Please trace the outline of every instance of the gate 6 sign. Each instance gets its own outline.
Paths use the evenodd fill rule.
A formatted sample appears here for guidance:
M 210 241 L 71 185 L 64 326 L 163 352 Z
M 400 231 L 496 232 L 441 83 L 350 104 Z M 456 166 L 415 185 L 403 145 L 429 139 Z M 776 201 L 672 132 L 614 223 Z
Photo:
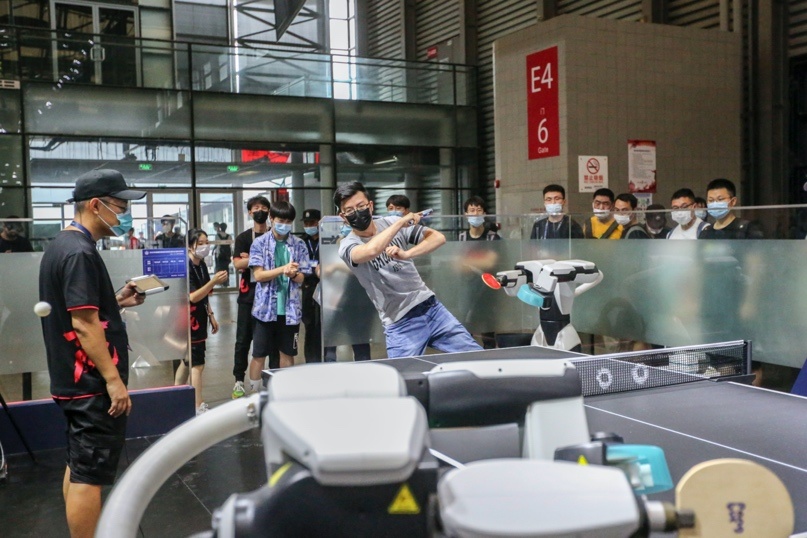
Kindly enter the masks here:
M 558 47 L 556 46 L 528 55 L 526 59 L 527 75 L 528 148 L 530 160 L 556 156 L 560 155 L 559 132 L 559 104 Z

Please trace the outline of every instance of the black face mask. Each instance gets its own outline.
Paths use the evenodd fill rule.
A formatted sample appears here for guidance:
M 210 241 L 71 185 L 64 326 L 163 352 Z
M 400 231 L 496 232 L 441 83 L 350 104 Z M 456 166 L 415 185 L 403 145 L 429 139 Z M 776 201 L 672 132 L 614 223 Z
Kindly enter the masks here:
M 252 215 L 253 221 L 259 224 L 263 224 L 267 222 L 269 214 L 267 211 L 255 211 Z
M 363 210 L 357 211 L 345 218 L 353 229 L 360 231 L 366 230 L 372 222 L 372 218 L 370 208 L 368 207 Z

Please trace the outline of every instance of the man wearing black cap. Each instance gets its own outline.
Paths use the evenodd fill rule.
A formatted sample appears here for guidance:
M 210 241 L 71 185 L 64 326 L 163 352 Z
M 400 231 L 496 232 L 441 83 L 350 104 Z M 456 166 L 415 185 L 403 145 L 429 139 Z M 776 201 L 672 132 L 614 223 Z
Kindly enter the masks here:
M 144 296 L 137 294 L 133 283 L 126 284 L 116 295 L 105 265 L 96 248 L 96 242 L 105 237 L 121 236 L 131 227 L 132 219 L 128 201 L 143 198 L 146 192 L 129 190 L 121 173 L 113 170 L 94 170 L 78 177 L 71 201 L 75 203 L 75 219 L 50 242 L 41 260 L 39 280 L 40 300 L 52 305 L 52 313 L 41 319 L 53 397 L 67 418 L 67 465 L 63 482 L 63 492 L 69 529 L 72 537 L 93 537 L 101 507 L 101 486 L 114 483 L 119 456 L 125 440 L 126 419 L 132 406 L 127 389 L 128 371 L 128 340 L 120 309 L 142 304 Z
M 304 269 L 304 281 L 302 287 L 302 320 L 305 326 L 304 354 L 307 363 L 312 362 L 322 362 L 322 344 L 320 307 L 314 299 L 314 292 L 320 280 L 317 275 L 316 267 L 319 263 L 319 222 L 321 218 L 321 212 L 316 209 L 306 209 L 303 213 L 304 232 L 301 237 L 308 250 L 310 262 L 309 269 Z

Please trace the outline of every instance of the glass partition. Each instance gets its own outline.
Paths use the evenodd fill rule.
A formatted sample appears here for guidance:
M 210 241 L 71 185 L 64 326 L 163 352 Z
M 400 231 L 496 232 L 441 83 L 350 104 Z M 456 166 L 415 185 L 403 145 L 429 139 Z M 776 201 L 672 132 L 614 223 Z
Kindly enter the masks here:
M 113 88 L 73 85 L 68 85 L 58 88 L 51 84 L 27 84 L 23 89 L 26 130 L 31 133 L 74 135 L 121 136 L 185 139 L 190 137 L 190 111 L 188 93 L 169 90 L 146 90 L 131 88 Z
M 580 259 L 594 262 L 604 275 L 602 283 L 575 299 L 570 322 L 582 336 L 585 352 L 620 351 L 662 346 L 694 345 L 733 340 L 752 340 L 754 360 L 799 368 L 804 361 L 807 338 L 799 324 L 807 314 L 807 275 L 802 267 L 807 248 L 807 206 L 737 208 L 732 212 L 738 221 L 727 229 L 747 229 L 748 239 L 706 239 L 712 234 L 723 238 L 726 217 L 715 226 L 715 218 L 707 216 L 705 228 L 714 230 L 695 240 L 656 239 L 639 241 L 572 238 L 573 225 L 563 228 L 560 238 L 543 237 L 545 214 L 487 216 L 491 227 L 498 226 L 499 241 L 458 241 L 460 232 L 468 229 L 467 219 L 457 216 L 431 216 L 429 225 L 445 234 L 448 242 L 432 254 L 415 260 L 422 278 L 441 301 L 482 342 L 489 342 L 490 333 L 533 333 L 539 322 L 538 309 L 484 285 L 479 275 L 512 269 L 519 261 Z M 383 333 L 379 318 L 363 289 L 338 257 L 339 221 L 322 223 L 321 242 L 324 346 L 373 342 L 383 346 Z M 659 216 L 672 225 L 683 218 L 668 211 L 636 212 L 638 226 L 648 218 L 657 225 Z M 583 230 L 591 226 L 592 213 L 569 215 Z
M 143 305 L 122 310 L 129 339 L 130 389 L 174 385 L 173 361 L 189 357 L 189 313 L 186 240 L 183 236 L 180 248 L 144 248 L 124 239 L 110 238 L 97 243 L 115 289 L 122 287 L 128 279 L 145 274 L 157 274 L 169 287 L 165 292 L 148 295 Z M 9 400 L 19 399 L 26 390 L 21 374 L 32 373 L 32 386 L 26 387 L 34 399 L 50 397 L 42 329 L 33 307 L 39 300 L 38 277 L 41 258 L 49 242 L 70 221 L 57 220 L 7 219 L 1 219 L 3 228 L 12 224 L 20 237 L 30 238 L 35 252 L 0 252 L 0 381 L 4 395 Z

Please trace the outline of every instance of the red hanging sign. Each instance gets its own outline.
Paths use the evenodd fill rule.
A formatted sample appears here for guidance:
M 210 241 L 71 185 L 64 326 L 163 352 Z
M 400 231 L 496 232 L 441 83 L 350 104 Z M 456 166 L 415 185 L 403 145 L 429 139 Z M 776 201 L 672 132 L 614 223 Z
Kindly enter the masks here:
M 528 152 L 530 160 L 557 156 L 560 154 L 559 105 L 558 46 L 554 46 L 532 54 L 526 57 L 527 77 Z

